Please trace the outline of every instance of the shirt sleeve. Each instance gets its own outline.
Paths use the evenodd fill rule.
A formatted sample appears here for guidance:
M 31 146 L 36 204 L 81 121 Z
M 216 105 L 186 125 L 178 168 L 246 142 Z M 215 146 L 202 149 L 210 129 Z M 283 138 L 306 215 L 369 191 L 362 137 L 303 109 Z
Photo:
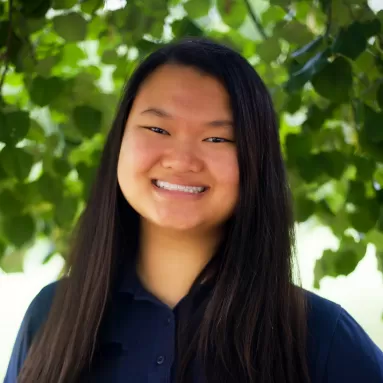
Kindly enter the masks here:
M 52 301 L 56 283 L 53 283 L 43 288 L 34 298 L 27 309 L 19 329 L 17 335 L 13 348 L 4 381 L 4 383 L 16 383 L 18 375 L 23 365 L 34 336 L 43 322 L 46 318 Z
M 4 383 L 16 383 L 18 374 L 20 371 L 27 354 L 30 344 L 30 327 L 29 329 L 30 316 L 27 310 L 20 327 L 13 348 L 11 356 L 5 378 Z
M 375 383 L 383 383 L 383 353 L 362 328 L 347 311 L 341 309 L 337 324 L 333 335 L 332 342 L 327 361 L 327 369 L 323 383 L 337 383 L 341 382 L 354 383 L 360 383 L 364 382 Z

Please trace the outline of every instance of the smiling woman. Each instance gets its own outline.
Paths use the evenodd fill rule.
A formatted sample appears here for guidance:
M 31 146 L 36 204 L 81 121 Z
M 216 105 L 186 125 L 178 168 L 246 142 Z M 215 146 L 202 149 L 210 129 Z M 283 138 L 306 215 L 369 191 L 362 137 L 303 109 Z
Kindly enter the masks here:
M 239 175 L 233 126 L 229 95 L 220 81 L 193 68 L 174 64 L 167 64 L 158 69 L 145 81 L 135 99 L 127 121 L 120 152 L 118 167 L 118 180 L 123 194 L 128 202 L 141 216 L 145 232 L 152 232 L 151 226 L 155 227 L 154 232 L 158 232 L 158 228 L 177 231 L 179 235 L 190 236 L 191 231 L 200 233 L 215 230 L 232 215 L 238 197 Z
M 6 377 L 6 383 L 132 382 L 137 383 L 175 382 L 180 383 L 336 383 L 383 382 L 383 354 L 351 316 L 338 305 L 306 291 L 293 283 L 292 268 L 294 241 L 294 222 L 289 188 L 279 142 L 276 118 L 269 94 L 259 76 L 245 59 L 231 49 L 208 40 L 190 38 L 166 46 L 150 55 L 137 69 L 126 87 L 117 116 L 108 137 L 91 195 L 73 236 L 73 244 L 65 278 L 44 288 L 31 303 L 19 331 Z

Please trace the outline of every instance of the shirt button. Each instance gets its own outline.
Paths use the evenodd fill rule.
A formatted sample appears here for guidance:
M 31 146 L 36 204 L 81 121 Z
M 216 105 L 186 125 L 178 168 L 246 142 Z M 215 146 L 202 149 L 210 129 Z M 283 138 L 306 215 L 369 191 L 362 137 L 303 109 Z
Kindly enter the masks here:
M 165 360 L 164 356 L 160 355 L 162 356 L 158 356 L 157 360 L 157 364 L 159 365 L 163 364 L 164 360 Z
M 167 324 L 170 324 L 171 322 L 171 317 L 168 317 L 167 320 Z

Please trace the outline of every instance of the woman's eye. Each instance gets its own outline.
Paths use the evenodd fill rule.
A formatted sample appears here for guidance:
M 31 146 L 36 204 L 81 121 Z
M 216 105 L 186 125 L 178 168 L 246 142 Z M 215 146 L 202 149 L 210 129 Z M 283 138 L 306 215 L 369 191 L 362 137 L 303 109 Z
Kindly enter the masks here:
M 156 127 L 145 127 L 148 129 L 156 133 L 160 134 L 169 135 L 169 133 L 163 129 Z
M 234 142 L 232 140 L 224 139 L 226 138 L 215 137 L 211 137 L 204 140 L 204 141 L 216 143 L 230 142 Z

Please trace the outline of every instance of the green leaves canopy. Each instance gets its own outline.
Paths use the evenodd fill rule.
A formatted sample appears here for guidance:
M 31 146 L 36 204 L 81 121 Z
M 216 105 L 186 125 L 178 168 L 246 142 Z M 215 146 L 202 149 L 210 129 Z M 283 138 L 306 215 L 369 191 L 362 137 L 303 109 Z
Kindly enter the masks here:
M 370 9 L 366 0 L 346 1 L 273 0 L 261 6 L 250 0 L 131 0 L 121 9 L 107 10 L 102 0 L 13 0 L 11 10 L 7 1 L 0 1 L 0 265 L 6 271 L 20 270 L 24 252 L 39 238 L 49 237 L 56 251 L 66 254 L 68 234 L 83 208 L 122 87 L 136 65 L 148 53 L 170 39 L 191 35 L 205 35 L 232 46 L 244 55 L 255 67 L 270 89 L 280 121 L 280 137 L 294 195 L 297 223 L 314 218 L 331 229 L 341 242 L 338 251 L 326 250 L 315 266 L 315 285 L 324 276 L 348 275 L 364 256 L 368 242 L 377 246 L 380 268 L 382 272 L 383 234 L 383 13 Z

